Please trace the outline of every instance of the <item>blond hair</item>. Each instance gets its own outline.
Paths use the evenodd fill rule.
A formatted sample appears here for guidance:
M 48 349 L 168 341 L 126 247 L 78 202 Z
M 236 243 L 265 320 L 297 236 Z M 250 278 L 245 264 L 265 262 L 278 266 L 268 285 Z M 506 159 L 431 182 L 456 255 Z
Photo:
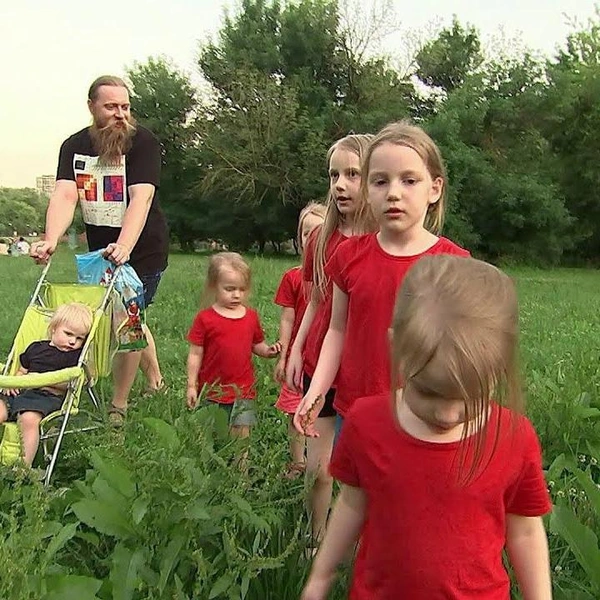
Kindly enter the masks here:
M 407 119 L 402 121 L 390 123 L 374 136 L 368 148 L 364 159 L 363 174 L 361 182 L 361 194 L 365 200 L 361 203 L 361 211 L 364 213 L 369 211 L 367 199 L 368 195 L 368 180 L 370 161 L 374 150 L 379 146 L 385 143 L 390 143 L 411 148 L 418 154 L 425 164 L 432 180 L 441 178 L 443 182 L 441 194 L 437 202 L 430 204 L 425 218 L 424 227 L 437 236 L 442 230 L 446 205 L 446 172 L 443 160 L 438 147 L 429 135 L 421 128 L 412 124 Z M 358 217 L 364 219 L 363 214 Z
M 57 308 L 52 316 L 48 325 L 48 335 L 51 337 L 57 327 L 65 324 L 67 325 L 79 327 L 88 334 L 91 329 L 93 320 L 93 312 L 87 305 L 76 302 L 62 304 Z
M 326 253 L 329 240 L 342 223 L 344 218 L 338 209 L 332 193 L 330 184 L 325 204 L 327 208 L 324 222 L 319 231 L 314 254 L 313 279 L 314 286 L 318 291 L 321 298 L 326 296 L 329 279 L 325 273 Z M 354 153 L 358 156 L 361 170 L 361 177 L 363 177 L 364 158 L 369 144 L 374 137 L 370 134 L 351 134 L 335 142 L 329 149 L 327 155 L 328 167 L 332 156 L 336 150 L 341 149 Z M 375 230 L 375 225 L 370 208 L 366 201 L 366 196 L 359 194 L 358 205 L 353 217 L 352 230 L 355 235 Z
M 465 479 L 470 481 L 483 461 L 484 444 L 489 433 L 486 422 L 493 399 L 519 412 L 524 408 L 518 362 L 518 305 L 515 287 L 510 278 L 496 267 L 475 259 L 448 255 L 435 255 L 422 257 L 405 277 L 397 298 L 393 319 L 392 365 L 393 389 L 403 386 L 405 394 L 414 392 L 432 397 L 465 401 L 465 424 L 462 442 L 468 438 L 474 445 L 473 460 Z M 461 473 L 465 456 L 462 452 Z
M 104 75 L 97 78 L 91 85 L 88 91 L 88 99 L 93 102 L 97 99 L 98 95 L 98 91 L 101 86 L 105 86 L 122 87 L 129 91 L 127 86 L 124 80 L 116 76 L 108 75 Z
M 235 252 L 220 252 L 213 255 L 209 260 L 206 279 L 202 299 L 201 306 L 205 308 L 209 306 L 214 302 L 215 294 L 221 272 L 225 269 L 230 269 L 238 273 L 242 276 L 245 288 L 249 292 L 251 285 L 251 270 L 249 266 L 240 254 Z
M 298 218 L 297 237 L 297 241 L 298 247 L 301 252 L 304 250 L 302 242 L 302 231 L 304 222 L 307 217 L 312 215 L 318 217 L 323 221 L 325 218 L 327 207 L 323 204 L 316 202 L 309 202 L 301 211 Z

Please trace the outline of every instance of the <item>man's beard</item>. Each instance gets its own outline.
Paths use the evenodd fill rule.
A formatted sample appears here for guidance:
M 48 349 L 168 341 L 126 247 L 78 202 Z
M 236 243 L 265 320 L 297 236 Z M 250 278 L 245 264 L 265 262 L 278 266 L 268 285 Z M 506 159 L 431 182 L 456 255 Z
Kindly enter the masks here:
M 128 118 L 99 128 L 95 120 L 90 128 L 90 134 L 94 148 L 99 157 L 98 161 L 100 165 L 109 166 L 116 166 L 120 165 L 122 155 L 126 154 L 131 148 L 133 138 L 136 132 L 136 127 L 137 123 L 133 117 Z

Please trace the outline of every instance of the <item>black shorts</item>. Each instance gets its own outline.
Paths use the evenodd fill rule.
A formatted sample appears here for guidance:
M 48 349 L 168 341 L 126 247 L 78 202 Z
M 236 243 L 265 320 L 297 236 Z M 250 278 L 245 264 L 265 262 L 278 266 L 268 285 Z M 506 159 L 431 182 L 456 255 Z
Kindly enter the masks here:
M 46 391 L 38 389 L 27 389 L 15 396 L 7 396 L 3 398 L 7 405 L 9 421 L 15 421 L 19 413 L 26 412 L 36 412 L 45 417 L 54 412 L 60 410 L 64 399 L 61 397 Z
M 335 395 L 335 388 L 330 388 L 325 396 L 325 402 L 318 416 L 319 418 L 332 417 L 337 415 L 337 413 L 333 406 Z M 311 378 L 307 374 L 303 374 L 303 392 L 305 395 L 308 391 L 311 383 Z
M 157 271 L 159 272 L 148 274 L 142 275 L 138 275 L 143 285 L 143 289 L 145 306 L 147 307 L 152 303 L 162 276 L 163 271 Z

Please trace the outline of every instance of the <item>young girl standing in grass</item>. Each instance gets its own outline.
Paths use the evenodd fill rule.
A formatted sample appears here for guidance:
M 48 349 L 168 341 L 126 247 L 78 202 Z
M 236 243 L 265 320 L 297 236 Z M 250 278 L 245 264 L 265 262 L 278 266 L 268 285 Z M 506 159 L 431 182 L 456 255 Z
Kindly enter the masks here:
M 210 257 L 204 297 L 213 300 L 212 306 L 197 313 L 188 335 L 190 346 L 187 364 L 187 404 L 189 408 L 196 408 L 200 391 L 205 390 L 205 397 L 228 412 L 232 434 L 237 437 L 247 437 L 256 420 L 253 402 L 256 396 L 254 372 L 252 362 L 252 353 L 267 359 L 279 355 L 280 347 L 279 343 L 267 346 L 257 312 L 245 305 L 250 290 L 251 276 L 250 268 L 239 254 L 231 252 L 222 252 Z
M 328 273 L 333 282 L 333 301 L 331 317 L 311 383 L 296 413 L 295 426 L 309 436 L 321 435 L 315 424 L 325 393 L 336 380 L 335 408 L 338 414 L 338 431 L 342 420 L 356 398 L 389 391 L 391 378 L 387 333 L 398 288 L 408 270 L 422 257 L 431 254 L 454 254 L 465 256 L 469 253 L 447 239 L 437 235 L 442 226 L 445 204 L 445 173 L 442 159 L 435 143 L 422 129 L 403 122 L 389 124 L 373 138 L 365 157 L 362 190 L 379 228 L 378 232 L 355 237 L 339 246 L 328 265 Z
M 515 289 L 510 279 L 496 268 L 475 259 L 433 255 L 422 259 L 407 275 L 397 299 L 392 328 L 394 388 L 390 393 L 362 399 L 351 409 L 334 452 L 330 470 L 343 486 L 301 600 L 324 600 L 335 576 L 335 569 L 361 535 L 349 599 L 371 600 L 451 598 L 455 600 L 510 600 L 510 581 L 503 564 L 503 549 L 507 552 L 524 600 L 548 600 L 552 598 L 547 540 L 541 516 L 552 509 L 542 470 L 539 442 L 530 422 L 521 414 L 521 383 L 518 373 L 518 309 Z
M 368 210 L 362 210 L 363 197 L 360 193 L 362 160 L 372 135 L 349 135 L 337 141 L 328 151 L 327 158 L 329 177 L 329 189 L 327 203 L 327 211 L 324 224 L 309 237 L 304 255 L 303 270 L 304 279 L 311 288 L 311 300 L 306 310 L 292 348 L 286 370 L 286 379 L 289 386 L 305 393 L 309 388 L 331 313 L 332 285 L 325 271 L 325 266 L 337 247 L 351 236 L 371 230 L 373 224 Z M 309 500 L 313 538 L 318 542 L 323 533 L 331 500 L 333 481 L 328 471 L 335 429 L 333 377 L 325 391 L 325 403 L 315 424 L 320 437 L 307 440 L 306 476 L 311 485 Z
M 304 281 L 301 267 L 297 266 L 285 272 L 280 283 L 275 296 L 275 303 L 281 307 L 279 338 L 281 345 L 280 357 L 275 369 L 275 379 L 282 384 L 281 391 L 275 406 L 286 414 L 289 420 L 288 429 L 292 462 L 286 468 L 285 476 L 291 479 L 295 478 L 303 473 L 305 469 L 305 448 L 304 437 L 300 436 L 293 426 L 292 418 L 302 396 L 299 392 L 289 387 L 285 381 L 285 374 L 286 364 L 295 337 L 303 317 L 310 295 L 310 288 Z M 300 212 L 298 226 L 297 241 L 300 252 L 302 253 L 309 235 L 314 228 L 323 223 L 326 207 L 322 204 L 311 202 Z

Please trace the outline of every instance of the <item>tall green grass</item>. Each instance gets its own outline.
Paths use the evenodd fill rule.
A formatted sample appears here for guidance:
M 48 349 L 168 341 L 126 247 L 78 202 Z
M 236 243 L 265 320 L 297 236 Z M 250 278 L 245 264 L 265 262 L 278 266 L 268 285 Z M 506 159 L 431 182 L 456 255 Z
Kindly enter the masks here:
M 305 559 L 306 531 L 303 484 L 286 482 L 280 475 L 287 458 L 286 426 L 282 415 L 273 407 L 278 390 L 271 376 L 274 362 L 257 359 L 259 422 L 250 440 L 250 473 L 244 479 L 228 464 L 237 449 L 227 437 L 224 426 L 211 420 L 204 410 L 190 415 L 184 408 L 186 344 L 185 337 L 200 301 L 207 257 L 174 254 L 147 317 L 156 339 L 168 392 L 143 399 L 144 382 L 140 379 L 132 392 L 130 417 L 124 430 L 116 433 L 107 427 L 78 438 L 68 439 L 56 473 L 55 490 L 47 495 L 25 482 L 5 483 L 0 496 L 0 531 L 4 530 L 0 562 L 10 562 L 13 585 L 0 582 L 0 598 L 66 597 L 61 591 L 70 581 L 79 598 L 180 598 L 201 597 L 287 600 L 298 597 L 310 563 Z M 528 399 L 528 412 L 541 437 L 546 468 L 551 465 L 552 491 L 556 502 L 597 535 L 600 531 L 599 518 L 571 466 L 585 466 L 593 482 L 600 484 L 593 460 L 600 460 L 600 427 L 598 417 L 600 374 L 598 323 L 600 312 L 600 275 L 597 271 L 516 269 L 509 271 L 516 281 L 520 300 L 522 360 Z M 6 355 L 41 269 L 28 259 L 0 256 L 0 360 Z M 562 522 L 555 522 L 550 536 L 556 591 L 566 598 L 594 598 L 581 558 Z M 299 261 L 291 257 L 250 257 L 253 273 L 252 305 L 259 311 L 268 341 L 277 339 L 279 311 L 272 300 L 283 271 Z M 73 253 L 61 247 L 50 270 L 50 280 L 76 281 Z M 108 518 L 119 518 L 108 507 L 117 503 L 125 520 L 118 525 L 94 525 L 91 506 Z M 45 550 L 49 539 L 63 539 L 50 556 Z M 106 400 L 110 395 L 110 381 L 100 386 Z M 342 582 L 332 598 L 345 597 Z M 123 475 L 121 480 L 111 475 L 111 466 Z M 209 515 L 212 528 L 205 528 L 204 515 Z M 124 561 L 130 568 L 128 576 L 122 572 Z M 194 514 L 186 513 L 188 505 L 196 506 Z

